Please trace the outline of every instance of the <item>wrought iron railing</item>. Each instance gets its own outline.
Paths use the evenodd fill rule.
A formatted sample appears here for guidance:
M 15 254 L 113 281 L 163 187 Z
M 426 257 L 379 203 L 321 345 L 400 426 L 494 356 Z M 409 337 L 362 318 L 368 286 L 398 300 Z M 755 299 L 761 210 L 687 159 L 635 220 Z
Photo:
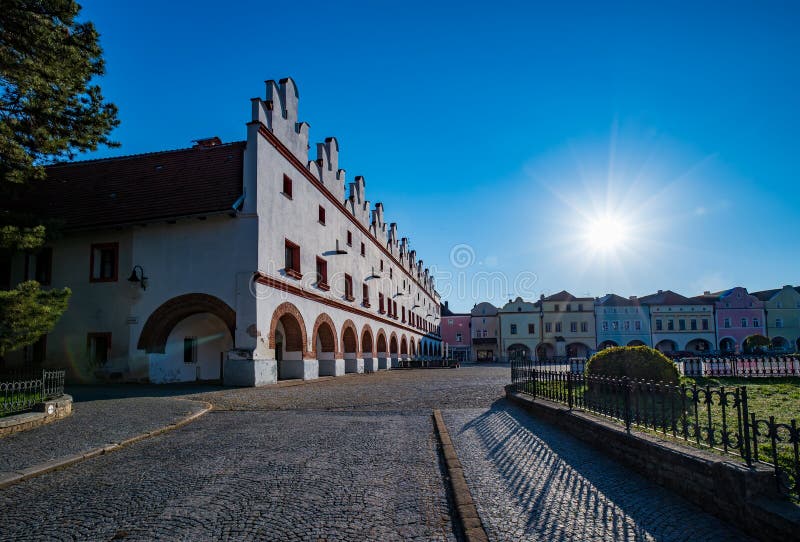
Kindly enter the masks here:
M 758 462 L 769 464 L 774 468 L 779 490 L 796 500 L 800 499 L 800 429 L 795 419 L 784 423 L 776 421 L 774 415 L 764 419 L 748 409 L 747 386 L 713 386 L 679 385 L 586 375 L 567 371 L 542 370 L 530 362 L 511 362 L 512 387 L 516 391 L 567 405 L 570 409 L 575 408 L 595 413 L 621 423 L 630 432 L 633 428 L 657 433 L 698 447 L 714 449 L 722 453 L 741 457 L 749 467 Z
M 686 357 L 676 360 L 677 367 L 686 376 L 704 376 L 765 377 L 800 376 L 800 357 L 793 355 L 777 355 L 773 356 L 755 355 L 738 355 L 734 356 L 718 356 Z
M 64 390 L 65 370 L 13 370 L 0 373 L 0 416 L 4 416 L 12 413 L 26 411 L 47 400 L 62 396 Z

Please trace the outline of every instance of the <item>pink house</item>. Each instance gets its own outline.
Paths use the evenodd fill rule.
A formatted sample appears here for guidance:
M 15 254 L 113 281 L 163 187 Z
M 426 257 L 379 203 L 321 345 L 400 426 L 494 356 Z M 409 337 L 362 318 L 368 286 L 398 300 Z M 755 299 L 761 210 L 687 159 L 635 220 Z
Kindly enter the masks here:
M 443 344 L 446 344 L 449 355 L 454 359 L 460 361 L 468 361 L 470 358 L 471 340 L 470 327 L 471 314 L 461 314 L 453 313 L 449 308 L 448 301 L 441 306 L 441 335 Z
M 717 348 L 723 352 L 741 352 L 746 338 L 753 335 L 759 335 L 766 336 L 765 319 L 765 303 L 749 293 L 742 287 L 735 287 L 728 290 L 714 293 L 706 292 L 701 296 L 694 298 L 714 303 L 717 334 Z

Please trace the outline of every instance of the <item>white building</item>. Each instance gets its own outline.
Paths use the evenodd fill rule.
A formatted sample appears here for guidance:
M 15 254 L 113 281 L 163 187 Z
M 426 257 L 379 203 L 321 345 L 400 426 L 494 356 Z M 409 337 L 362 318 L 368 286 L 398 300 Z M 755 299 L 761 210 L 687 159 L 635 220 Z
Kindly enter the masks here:
M 50 266 L 50 286 L 69 286 L 73 292 L 68 311 L 37 350 L 38 361 L 55 366 L 69 365 L 75 375 L 169 382 L 224 378 L 229 385 L 263 385 L 281 378 L 305 378 L 391 368 L 403 357 L 440 355 L 440 301 L 431 275 L 393 223 L 386 223 L 381 202 L 372 207 L 366 198 L 364 177 L 355 177 L 346 190 L 345 173 L 338 164 L 339 143 L 332 137 L 316 145 L 316 158 L 308 160 L 309 124 L 298 121 L 298 90 L 292 79 L 266 82 L 266 99 L 254 98 L 245 142 L 222 144 L 214 137 L 188 149 L 66 164 L 48 168 L 48 179 L 20 198 L 19 207 L 36 209 L 63 221 L 63 237 L 36 254 L 11 260 L 11 284 L 36 275 L 36 262 Z M 18 352 L 6 357 L 9 365 L 25 363 L 25 354 Z

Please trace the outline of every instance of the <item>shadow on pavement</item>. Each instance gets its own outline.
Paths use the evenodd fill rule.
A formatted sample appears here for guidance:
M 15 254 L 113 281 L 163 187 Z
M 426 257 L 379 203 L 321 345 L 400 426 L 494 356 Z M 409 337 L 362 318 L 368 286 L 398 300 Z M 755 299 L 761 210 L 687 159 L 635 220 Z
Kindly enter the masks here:
M 490 409 L 462 427 L 458 434 L 474 430 L 485 449 L 486 457 L 499 473 L 505 485 L 503 489 L 518 505 L 514 507 L 528 516 L 523 529 L 528 536 L 534 533 L 541 539 L 557 541 L 578 540 L 635 540 L 670 539 L 688 536 L 692 539 L 706 539 L 706 534 L 715 533 L 714 539 L 740 540 L 743 535 L 674 494 L 620 465 L 591 447 L 558 429 L 532 417 L 525 411 L 502 399 L 494 402 Z
M 218 384 L 206 383 L 178 383 L 176 384 L 118 384 L 96 385 L 67 385 L 64 392 L 72 396 L 75 403 L 114 399 L 138 397 L 177 397 L 194 395 L 201 393 L 217 391 L 231 388 L 226 388 Z

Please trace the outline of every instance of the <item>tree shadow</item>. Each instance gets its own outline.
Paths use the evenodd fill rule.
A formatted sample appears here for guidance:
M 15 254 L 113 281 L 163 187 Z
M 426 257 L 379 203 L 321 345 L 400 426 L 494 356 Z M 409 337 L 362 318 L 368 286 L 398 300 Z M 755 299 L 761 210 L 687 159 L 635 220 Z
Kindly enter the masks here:
M 206 383 L 146 384 L 135 384 L 130 384 L 66 385 L 64 391 L 73 397 L 75 403 L 114 399 L 142 397 L 175 397 L 190 396 L 203 393 L 218 391 L 232 388 L 226 388 L 218 384 Z

